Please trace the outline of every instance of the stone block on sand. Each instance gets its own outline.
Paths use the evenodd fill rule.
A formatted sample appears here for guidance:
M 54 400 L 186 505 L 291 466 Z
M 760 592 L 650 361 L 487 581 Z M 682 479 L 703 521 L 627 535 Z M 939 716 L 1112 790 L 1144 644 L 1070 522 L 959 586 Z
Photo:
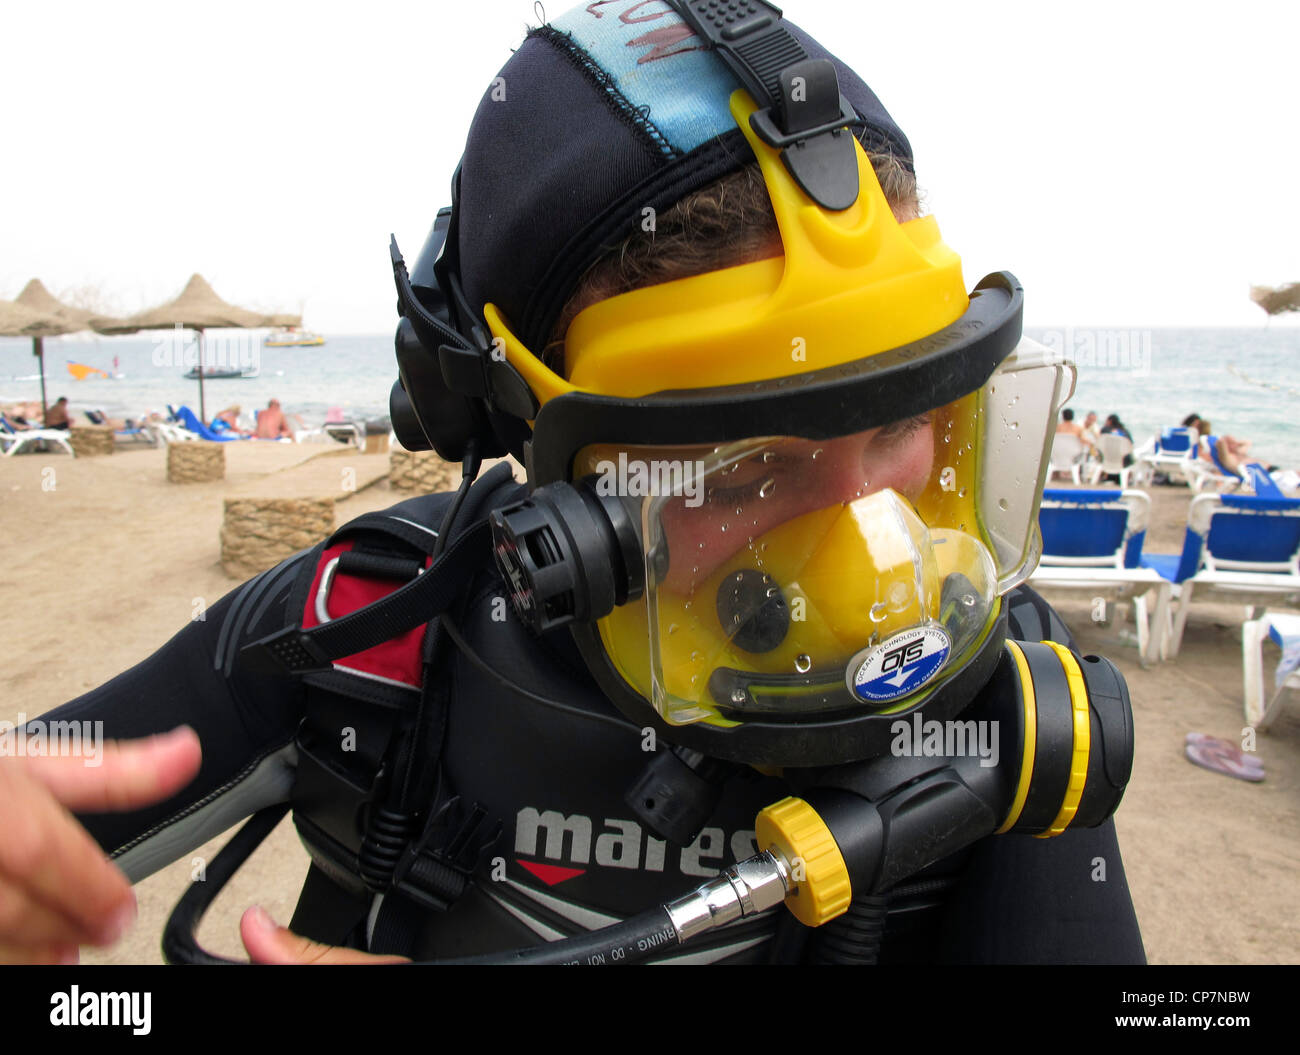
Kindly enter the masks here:
M 69 430 L 69 441 L 76 456 L 82 457 L 113 454 L 115 445 L 113 429 L 109 426 L 91 425 L 73 425 Z
M 217 442 L 196 441 L 169 444 L 167 450 L 167 473 L 169 482 L 184 483 L 206 482 L 223 479 L 225 475 L 225 444 Z
M 310 498 L 283 498 L 250 497 L 226 499 L 220 537 L 222 567 L 233 578 L 246 579 L 278 563 L 299 550 L 312 546 L 334 530 L 334 497 Z
M 393 448 L 390 452 L 389 484 L 392 489 L 400 491 L 429 494 L 455 489 L 460 479 L 460 465 L 446 461 L 433 451 L 412 452 Z

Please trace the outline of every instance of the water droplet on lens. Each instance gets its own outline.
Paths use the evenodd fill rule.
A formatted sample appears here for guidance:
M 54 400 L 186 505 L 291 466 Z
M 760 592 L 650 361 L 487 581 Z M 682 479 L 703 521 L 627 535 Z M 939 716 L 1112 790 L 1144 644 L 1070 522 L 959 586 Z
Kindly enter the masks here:
M 740 704 L 744 703 L 747 697 L 744 688 L 734 688 L 731 694 L 731 701 L 736 704 Z
M 764 542 L 759 545 L 760 552 L 765 551 L 768 547 L 768 543 Z
M 811 657 L 806 654 L 801 654 L 795 658 L 795 667 L 798 672 L 806 674 L 812 665 Z
M 967 488 L 963 487 L 958 490 L 958 498 L 965 498 L 967 495 Z
M 724 522 L 720 527 L 720 532 L 726 533 L 728 525 Z
M 1009 508 L 1009 504 L 1005 498 L 1000 498 L 998 501 L 998 505 L 1001 510 L 1005 511 Z
M 1018 421 L 1013 421 L 1009 423 L 1009 427 L 1012 431 L 1018 429 Z
M 692 652 L 690 658 L 692 662 L 696 662 L 700 659 L 701 655 L 700 651 L 696 650 Z
M 779 593 L 779 589 L 775 586 L 770 586 L 766 591 L 766 596 L 770 598 L 775 596 Z
M 943 437 L 943 442 L 946 444 L 951 442 L 951 436 L 949 433 L 945 433 Z
M 813 451 L 811 456 L 813 460 L 817 460 L 823 452 L 823 448 L 818 448 Z
M 671 635 L 677 632 L 678 628 L 677 624 L 671 623 L 668 628 L 667 632 Z
M 961 596 L 962 603 L 968 607 L 971 607 L 975 605 L 977 598 L 972 594 L 968 593 Z
M 768 497 L 774 489 L 775 485 L 775 480 L 770 478 L 761 485 L 758 494 L 759 499 Z
M 774 453 L 770 451 L 764 451 L 762 457 L 762 462 L 766 464 L 772 462 L 775 457 Z
M 886 617 L 886 605 L 882 602 L 875 602 L 869 611 L 869 616 L 872 621 L 878 623 L 883 621 Z
M 738 505 L 735 510 L 735 514 L 737 515 L 741 515 L 742 513 L 742 508 Z

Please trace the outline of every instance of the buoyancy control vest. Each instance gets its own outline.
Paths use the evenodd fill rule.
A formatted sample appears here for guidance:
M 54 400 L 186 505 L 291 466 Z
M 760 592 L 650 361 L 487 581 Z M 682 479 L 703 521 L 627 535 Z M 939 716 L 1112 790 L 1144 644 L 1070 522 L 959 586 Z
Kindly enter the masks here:
M 755 852 L 753 820 L 760 809 L 799 788 L 807 774 L 764 775 L 745 766 L 710 772 L 698 759 L 687 759 L 714 784 L 708 816 L 675 839 L 659 837 L 645 818 L 656 813 L 646 766 L 672 747 L 617 712 L 594 684 L 566 630 L 538 636 L 517 621 L 497 571 L 484 564 L 446 616 L 303 677 L 308 705 L 297 738 L 298 762 L 292 798 L 295 825 L 313 861 L 291 928 L 315 940 L 423 958 L 443 958 L 508 950 L 609 925 L 679 893 Z M 305 629 L 340 617 L 391 592 L 429 565 L 451 495 L 417 497 L 344 525 L 307 560 L 288 607 Z M 961 872 L 966 852 L 939 861 L 882 900 L 883 959 L 925 960 L 941 927 L 945 895 Z M 735 962 L 801 958 L 808 935 L 783 913 L 730 927 L 691 949 L 688 959 Z M 1013 638 L 1070 642 L 1069 631 L 1033 592 L 1021 589 L 1007 600 Z M 486 474 L 472 490 L 452 530 L 461 531 L 524 493 L 502 466 Z

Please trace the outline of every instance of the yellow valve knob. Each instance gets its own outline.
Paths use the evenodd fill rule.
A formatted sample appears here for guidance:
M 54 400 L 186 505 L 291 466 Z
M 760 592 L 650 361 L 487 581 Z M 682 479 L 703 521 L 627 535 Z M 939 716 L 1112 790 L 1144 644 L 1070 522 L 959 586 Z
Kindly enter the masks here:
M 818 926 L 844 913 L 850 905 L 852 893 L 848 870 L 838 846 L 823 820 L 809 804 L 795 797 L 789 797 L 764 809 L 758 816 L 756 823 L 756 839 L 760 850 L 775 849 L 783 855 L 790 869 L 794 890 L 784 902 L 799 921 L 808 926 Z

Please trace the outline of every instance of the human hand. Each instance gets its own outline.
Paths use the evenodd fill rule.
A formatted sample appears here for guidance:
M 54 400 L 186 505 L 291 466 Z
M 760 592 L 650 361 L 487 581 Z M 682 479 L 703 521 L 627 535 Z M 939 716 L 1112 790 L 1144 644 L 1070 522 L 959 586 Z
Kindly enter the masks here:
M 246 911 L 241 919 L 240 927 L 241 937 L 253 963 L 262 964 L 307 964 L 318 965 L 404 963 L 410 962 L 406 957 L 390 955 L 377 955 L 345 947 L 336 947 L 315 942 L 297 935 L 286 928 L 278 926 L 260 906 L 254 906 Z
M 91 767 L 81 757 L 0 757 L 0 911 L 0 963 L 73 963 L 80 944 L 109 945 L 121 938 L 136 917 L 136 904 L 129 882 L 69 811 L 74 809 L 88 812 L 129 811 L 163 800 L 194 779 L 202 757 L 197 734 L 185 725 L 163 735 L 140 740 L 104 743 L 100 765 Z

